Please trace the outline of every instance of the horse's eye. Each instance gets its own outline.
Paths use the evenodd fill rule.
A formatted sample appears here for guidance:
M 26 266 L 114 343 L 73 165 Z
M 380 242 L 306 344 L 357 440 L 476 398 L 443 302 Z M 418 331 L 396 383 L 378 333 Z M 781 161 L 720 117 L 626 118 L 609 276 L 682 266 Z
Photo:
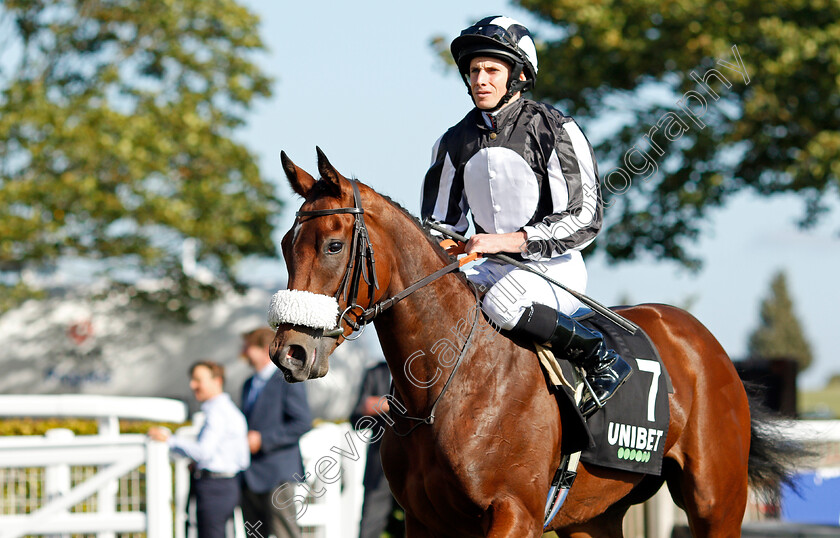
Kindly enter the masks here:
M 329 254 L 336 254 L 340 252 L 343 248 L 343 243 L 339 241 L 330 241 L 327 247 L 326 252 Z

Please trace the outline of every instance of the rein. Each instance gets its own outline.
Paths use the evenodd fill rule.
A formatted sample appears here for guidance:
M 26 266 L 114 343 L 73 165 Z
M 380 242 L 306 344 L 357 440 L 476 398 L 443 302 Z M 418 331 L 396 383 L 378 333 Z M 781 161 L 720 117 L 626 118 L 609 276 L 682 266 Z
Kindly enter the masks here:
M 476 300 L 475 318 L 469 334 L 462 347 L 455 364 L 448 378 L 441 391 L 435 400 L 428 415 L 424 418 L 410 416 L 400 411 L 392 406 L 390 412 L 402 418 L 417 422 L 407 431 L 401 434 L 392 424 L 392 429 L 395 434 L 400 437 L 406 437 L 419 427 L 423 425 L 430 425 L 434 423 L 435 419 L 435 411 L 440 401 L 450 385 L 464 358 L 475 333 L 480 317 L 480 313 L 478 293 L 474 285 L 471 284 Z M 392 381 L 391 386 L 390 395 L 396 402 L 395 387 Z
M 375 292 L 378 286 L 375 270 L 374 253 L 363 217 L 364 213 L 357 181 L 350 180 L 354 193 L 354 207 L 304 211 L 296 211 L 296 217 L 317 217 L 340 214 L 352 214 L 355 218 L 351 252 L 342 282 L 334 296 L 336 300 L 343 294 L 347 307 L 340 315 L 335 329 L 324 330 L 324 336 L 336 336 L 344 333 L 340 325 L 343 319 L 354 332 L 364 327 L 383 312 L 419 289 L 455 270 L 475 258 L 474 256 L 453 262 L 410 285 L 400 292 L 361 311 L 354 320 L 347 317 L 347 313 L 362 306 L 357 303 L 360 281 L 363 277 L 369 288 L 369 304 L 373 303 Z M 475 317 L 469 334 L 463 345 L 447 380 L 434 402 L 428 416 L 424 418 L 410 416 L 393 409 L 398 417 L 417 422 L 403 434 L 394 430 L 395 435 L 405 437 L 424 424 L 434 424 L 436 408 L 449 387 L 465 357 L 474 336 L 480 317 L 479 298 L 475 286 L 471 284 L 476 300 Z M 391 396 L 396 400 L 392 383 Z
M 354 207 L 303 211 L 296 211 L 296 217 L 317 217 L 340 214 L 353 214 L 355 219 L 351 251 L 342 281 L 334 297 L 337 301 L 343 294 L 347 307 L 340 315 L 335 328 L 324 331 L 324 336 L 340 336 L 344 331 L 341 327 L 342 320 L 354 331 L 359 331 L 385 311 L 414 292 L 447 274 L 456 271 L 469 260 L 464 259 L 453 262 L 410 285 L 400 292 L 375 304 L 374 303 L 375 290 L 379 288 L 376 275 L 373 249 L 365 223 L 359 188 L 356 180 L 349 180 L 353 188 L 354 196 Z M 357 303 L 361 277 L 368 284 L 369 292 L 368 303 L 373 305 L 366 309 Z M 353 320 L 347 314 L 357 309 L 361 310 Z M 344 338 L 355 340 L 356 338 Z
M 624 330 L 631 334 L 635 334 L 640 329 L 635 323 L 621 316 L 595 300 L 566 286 L 562 283 L 551 277 L 525 264 L 502 253 L 484 254 L 485 257 L 494 258 L 540 277 L 547 281 L 551 284 L 565 291 Z M 431 220 L 425 220 L 423 226 L 427 226 L 458 241 L 466 243 L 469 240 L 465 237 L 439 225 Z

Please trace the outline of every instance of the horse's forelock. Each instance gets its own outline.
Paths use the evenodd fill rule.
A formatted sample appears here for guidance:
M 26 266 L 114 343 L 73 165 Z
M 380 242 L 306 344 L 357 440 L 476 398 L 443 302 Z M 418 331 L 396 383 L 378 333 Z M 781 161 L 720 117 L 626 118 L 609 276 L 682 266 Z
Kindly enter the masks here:
M 307 202 L 314 201 L 318 199 L 326 197 L 333 198 L 340 198 L 341 192 L 339 188 L 334 184 L 320 177 L 315 183 L 307 195 L 306 200 Z

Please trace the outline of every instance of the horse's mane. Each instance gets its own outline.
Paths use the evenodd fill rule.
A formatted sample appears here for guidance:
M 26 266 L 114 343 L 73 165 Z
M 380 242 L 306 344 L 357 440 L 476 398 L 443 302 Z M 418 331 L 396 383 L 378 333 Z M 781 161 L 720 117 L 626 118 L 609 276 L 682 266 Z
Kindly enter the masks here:
M 399 212 L 406 216 L 411 223 L 420 231 L 431 246 L 433 250 L 443 263 L 450 264 L 452 260 L 448 253 L 439 245 L 440 238 L 431 234 L 429 230 L 422 226 L 420 219 L 415 216 L 398 202 L 386 195 L 377 191 L 371 187 L 366 185 L 369 188 Z M 459 279 L 465 285 L 469 287 L 468 281 L 465 275 L 461 271 L 454 272 Z M 358 180 L 354 176 L 353 180 Z
M 363 183 L 354 176 L 350 179 L 363 185 L 380 197 L 396 210 L 404 215 L 413 225 L 417 230 L 421 232 L 430 245 L 437 256 L 445 264 L 449 264 L 452 260 L 449 255 L 439 244 L 440 238 L 431 234 L 429 230 L 423 227 L 419 219 L 410 212 L 399 203 L 388 196 L 377 191 L 368 185 Z M 326 181 L 319 179 L 313 186 L 311 192 L 307 195 L 307 199 L 311 199 L 318 198 L 322 196 L 330 196 L 334 197 L 336 194 L 334 188 Z M 467 286 L 470 286 L 464 274 L 459 271 L 455 273 L 459 279 Z
M 449 260 L 448 254 L 445 251 L 439 244 L 440 238 L 432 235 L 429 230 L 423 227 L 419 218 L 416 217 L 400 204 L 388 196 L 377 192 L 383 199 L 389 203 L 396 209 L 402 213 L 411 220 L 412 224 L 421 232 L 429 243 L 433 246 L 435 251 L 444 262 Z

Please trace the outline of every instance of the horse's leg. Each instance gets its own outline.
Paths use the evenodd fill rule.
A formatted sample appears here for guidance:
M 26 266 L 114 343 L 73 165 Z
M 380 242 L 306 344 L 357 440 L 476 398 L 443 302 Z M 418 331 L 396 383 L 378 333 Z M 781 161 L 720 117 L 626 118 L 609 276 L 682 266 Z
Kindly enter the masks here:
M 679 488 L 680 494 L 693 536 L 704 537 L 724 537 L 739 536 L 748 496 L 746 463 L 714 461 L 708 445 L 700 449 L 708 455 L 697 460 L 688 460 L 681 476 L 675 485 Z
M 607 524 L 600 524 L 590 523 L 574 529 L 570 529 L 554 532 L 561 538 L 623 538 L 622 520 L 618 520 Z
M 679 482 L 682 500 L 694 536 L 711 537 L 723 537 L 740 536 L 742 522 L 748 498 L 748 461 L 750 445 L 750 418 L 747 400 L 742 387 L 733 371 L 734 382 L 722 387 L 706 387 L 700 391 L 700 401 L 705 400 L 704 416 L 694 411 L 689 417 L 689 422 L 678 444 L 682 447 L 684 458 L 682 472 Z
M 686 512 L 693 535 L 700 537 L 724 537 L 739 536 L 748 496 L 747 474 L 750 445 L 750 412 L 746 395 L 734 367 L 722 347 L 696 320 L 684 319 L 680 327 L 692 329 L 693 338 L 684 339 L 684 352 L 678 361 L 672 360 L 669 365 L 675 387 L 675 396 L 678 400 L 672 407 L 672 425 L 675 417 L 682 415 L 684 419 L 679 436 L 666 457 L 674 462 L 666 464 L 666 478 L 673 496 Z M 694 381 L 689 382 L 693 374 L 680 368 L 693 370 Z M 692 396 L 679 401 L 679 394 Z
M 505 498 L 492 502 L 490 508 L 490 524 L 485 535 L 489 538 L 521 538 L 529 536 L 538 537 L 542 534 L 542 521 L 537 522 L 532 514 L 520 501 L 510 498 Z
M 628 508 L 627 506 L 614 506 L 600 516 L 585 523 L 568 527 L 561 530 L 555 530 L 556 534 L 561 538 L 623 538 L 623 520 Z

